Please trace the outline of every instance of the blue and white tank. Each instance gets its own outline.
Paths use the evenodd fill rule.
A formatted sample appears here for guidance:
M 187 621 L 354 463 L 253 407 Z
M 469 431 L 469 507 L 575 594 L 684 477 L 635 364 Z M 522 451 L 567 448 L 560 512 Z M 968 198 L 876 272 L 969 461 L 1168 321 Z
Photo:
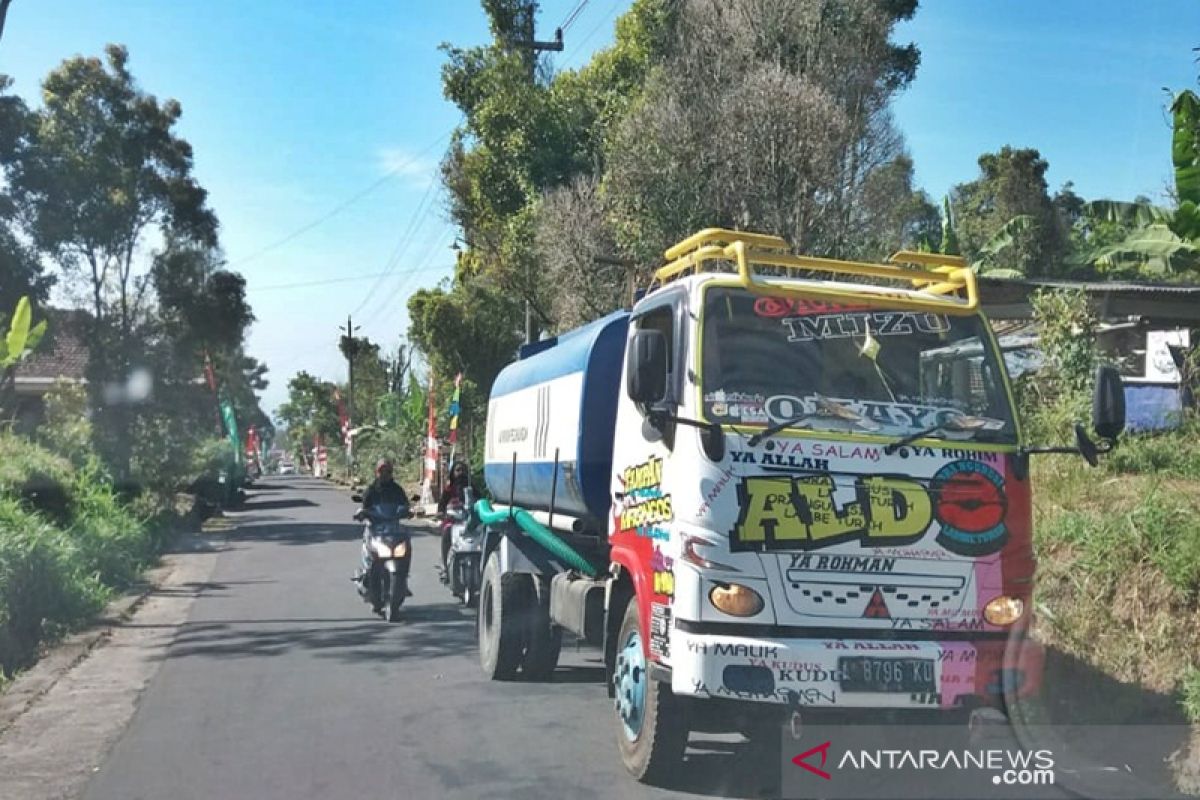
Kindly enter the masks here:
M 489 399 L 486 435 L 485 480 L 495 500 L 534 510 L 550 510 L 555 459 L 558 463 L 557 487 L 553 491 L 554 512 L 604 522 L 609 511 L 613 437 L 629 317 L 627 311 L 620 311 L 552 339 L 525 346 L 520 359 L 499 372 Z

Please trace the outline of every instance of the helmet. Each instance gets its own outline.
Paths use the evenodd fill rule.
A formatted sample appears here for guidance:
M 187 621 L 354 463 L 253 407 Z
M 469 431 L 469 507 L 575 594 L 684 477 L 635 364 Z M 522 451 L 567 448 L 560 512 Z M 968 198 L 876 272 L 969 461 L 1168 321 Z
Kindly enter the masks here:
M 393 470 L 393 466 L 390 460 L 383 458 L 378 461 L 375 468 L 376 475 L 380 475 L 383 471 L 387 470 L 389 472 Z

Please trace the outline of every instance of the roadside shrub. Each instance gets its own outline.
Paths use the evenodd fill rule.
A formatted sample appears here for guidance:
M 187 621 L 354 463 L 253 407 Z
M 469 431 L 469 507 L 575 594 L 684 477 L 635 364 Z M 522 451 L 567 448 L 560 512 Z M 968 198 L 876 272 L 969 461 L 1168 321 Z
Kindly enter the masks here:
M 1119 445 L 1104 459 L 1103 466 L 1110 472 L 1118 474 L 1147 474 L 1173 478 L 1200 479 L 1200 421 L 1195 414 L 1188 414 L 1183 418 L 1179 427 L 1173 430 L 1156 433 L 1125 435 Z
M 1200 723 L 1200 668 L 1192 666 L 1185 675 L 1181 685 L 1182 705 L 1189 719 L 1194 723 Z
M 37 432 L 38 441 L 52 452 L 69 460 L 77 466 L 84 466 L 88 461 L 97 459 L 92 445 L 93 433 L 89 412 L 86 390 L 83 386 L 60 381 L 45 395 L 45 420 Z
M 1130 524 L 1136 534 L 1140 550 L 1148 561 L 1160 570 L 1171 586 L 1180 592 L 1189 600 L 1195 600 L 1200 589 L 1200 513 L 1194 508 L 1173 498 L 1156 492 L 1144 500 L 1130 515 Z
M 22 437 L 7 433 L 0 433 L 0 495 L 18 498 L 27 509 L 41 512 L 57 522 L 65 523 L 70 517 L 70 498 L 69 489 L 73 469 L 69 461 L 53 454 Z
M 23 508 L 15 499 L 0 497 L 0 669 L 7 676 L 31 661 L 42 638 L 56 635 L 78 621 L 90 617 L 102 608 L 109 594 L 96 575 L 84 563 L 79 545 L 71 536 Z
M 75 476 L 73 484 L 73 516 L 69 531 L 78 544 L 80 559 L 104 585 L 120 588 L 128 586 L 155 555 L 153 542 L 146 528 L 125 504 L 120 502 L 109 485 L 99 476 L 89 470 L 82 470 Z

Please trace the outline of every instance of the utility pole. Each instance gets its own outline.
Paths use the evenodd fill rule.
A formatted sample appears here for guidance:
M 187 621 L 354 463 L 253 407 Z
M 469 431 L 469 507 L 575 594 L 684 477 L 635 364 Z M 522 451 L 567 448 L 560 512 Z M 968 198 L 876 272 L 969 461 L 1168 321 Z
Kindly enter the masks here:
M 354 361 L 358 348 L 354 334 L 362 326 L 353 326 L 351 315 L 348 315 L 345 328 L 338 328 L 345 334 L 342 338 L 343 347 L 341 348 L 348 361 L 348 401 L 347 416 L 349 421 L 348 426 L 348 431 L 353 429 L 354 417 Z M 352 465 L 352 444 L 347 441 L 347 461 Z
M 536 78 L 537 55 L 541 52 L 549 51 L 561 52 L 564 47 L 562 28 L 556 29 L 554 40 L 549 42 L 537 42 L 535 31 L 535 19 L 537 8 L 537 0 L 529 0 L 525 18 L 521 22 L 525 39 L 510 40 L 509 45 L 518 49 L 528 49 L 530 52 L 527 59 L 529 85 L 534 85 Z M 525 343 L 530 344 L 533 340 L 532 303 L 529 295 L 532 291 L 531 265 L 526 262 L 525 336 Z

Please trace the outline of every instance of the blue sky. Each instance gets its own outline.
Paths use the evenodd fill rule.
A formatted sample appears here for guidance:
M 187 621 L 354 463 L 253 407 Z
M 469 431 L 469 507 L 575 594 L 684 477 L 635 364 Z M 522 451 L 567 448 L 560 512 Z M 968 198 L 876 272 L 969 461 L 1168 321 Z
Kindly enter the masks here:
M 390 348 L 406 330 L 405 298 L 416 288 L 434 285 L 451 273 L 453 236 L 435 178 L 436 165 L 459 114 L 440 94 L 443 40 L 470 46 L 487 40 L 486 22 L 476 0 L 343 0 L 337 3 L 305 3 L 294 0 L 119 0 L 14 0 L 0 48 L 0 72 L 14 76 L 17 92 L 35 99 L 39 80 L 65 56 L 98 53 L 107 41 L 128 45 L 132 69 L 146 91 L 183 102 L 181 132 L 196 149 L 196 172 L 222 222 L 223 242 L 229 262 L 246 276 L 257 321 L 249 349 L 272 368 L 264 407 L 273 408 L 284 399 L 287 378 L 302 368 L 338 380 L 346 368 L 336 349 L 337 326 L 352 312 L 363 333 Z M 1147 3 L 1071 0 L 924 0 L 915 19 L 901 27 L 897 38 L 919 44 L 923 60 L 915 83 L 897 102 L 895 112 L 915 161 L 919 183 L 936 197 L 975 174 L 978 154 L 1007 144 L 1038 147 L 1049 162 L 1051 189 L 1070 179 L 1085 198 L 1161 196 L 1170 176 L 1164 88 L 1195 87 L 1198 69 L 1191 48 L 1200 46 L 1200 4 L 1193 0 L 1155 0 Z M 559 68 L 577 66 L 611 40 L 613 20 L 630 0 L 590 0 L 566 36 L 566 52 L 555 57 Z M 575 0 L 544 0 L 538 28 L 546 38 L 575 5 Z

